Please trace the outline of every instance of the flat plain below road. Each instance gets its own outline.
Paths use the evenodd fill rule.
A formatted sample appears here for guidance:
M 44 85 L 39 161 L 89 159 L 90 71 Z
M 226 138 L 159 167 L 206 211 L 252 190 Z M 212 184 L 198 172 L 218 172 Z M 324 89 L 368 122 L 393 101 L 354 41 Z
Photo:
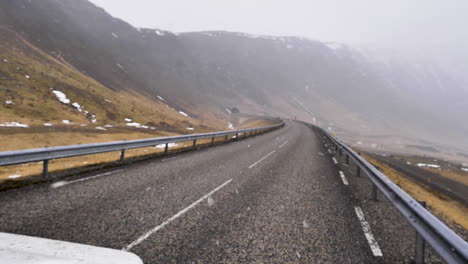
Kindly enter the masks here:
M 108 171 L 83 175 L 75 179 L 67 179 L 69 184 L 39 185 L 0 192 L 0 231 L 35 236 L 127 250 L 138 254 L 145 263 L 237 263 L 241 262 L 296 263 L 385 263 L 385 248 L 382 257 L 374 256 L 356 213 L 355 208 L 359 203 L 342 180 L 337 168 L 313 130 L 301 124 L 288 121 L 286 127 L 260 136 L 220 146 L 182 154 L 165 159 L 158 159 L 139 162 Z

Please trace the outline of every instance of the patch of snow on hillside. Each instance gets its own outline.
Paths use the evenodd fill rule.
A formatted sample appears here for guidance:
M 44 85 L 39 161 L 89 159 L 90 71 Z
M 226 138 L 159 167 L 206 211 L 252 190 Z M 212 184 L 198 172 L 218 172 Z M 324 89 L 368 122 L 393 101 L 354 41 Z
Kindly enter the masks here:
M 5 122 L 7 123 L 0 124 L 0 127 L 15 127 L 28 128 L 29 126 L 30 125 L 20 123 L 18 122 Z
M 161 149 L 165 148 L 166 144 L 160 144 L 155 146 L 157 147 L 155 148 L 161 148 Z M 168 147 L 175 147 L 179 145 L 175 143 L 168 143 Z
M 25 75 L 25 78 L 30 79 L 30 76 L 29 75 Z
M 115 38 L 118 38 L 118 35 L 112 32 L 112 36 Z
M 106 102 L 112 103 L 112 101 L 108 99 L 105 99 Z
M 112 125 L 105 125 L 104 127 L 108 128 L 112 128 L 114 126 Z
M 227 108 L 225 108 L 226 112 L 230 114 L 232 114 L 231 110 Z
M 468 172 L 468 168 L 461 168 L 462 171 Z
M 64 93 L 58 90 L 53 90 L 52 92 L 54 93 L 59 101 L 65 104 L 69 104 L 70 102 L 70 101 Z
M 435 164 L 428 164 L 422 163 L 418 163 L 417 166 L 422 167 L 438 168 L 440 168 L 440 166 Z
M 192 131 L 195 129 L 192 127 L 188 127 L 185 129 Z
M 229 129 L 234 130 L 234 127 L 232 123 L 229 123 L 228 126 Z
M 408 161 L 406 161 L 406 164 L 411 165 L 412 163 Z
M 54 126 L 50 123 L 44 123 L 43 125 L 47 127 Z
M 7 100 L 6 99 L 5 104 L 9 105 L 14 104 L 13 101 L 9 100 Z
M 97 121 L 97 119 L 95 115 L 91 115 L 91 121 L 92 123 L 96 123 Z
M 142 32 L 142 30 L 140 28 L 136 27 L 135 28 L 136 30 L 140 32 Z
M 186 113 L 182 111 L 178 111 L 179 113 L 180 114 L 186 117 L 188 117 L 188 113 L 187 115 Z
M 124 70 L 123 66 L 118 63 L 116 65 L 123 70 Z
M 8 62 L 8 60 L 7 59 L 3 59 L 4 62 Z
M 157 98 L 162 101 L 164 101 L 166 100 L 162 97 L 158 95 Z
M 13 179 L 17 178 L 22 177 L 22 175 L 16 174 L 14 175 L 9 175 L 8 178 Z
M 95 128 L 98 130 L 102 130 L 106 131 L 107 129 L 103 127 L 99 126 Z
M 70 124 L 72 123 L 68 120 L 62 120 L 62 123 L 66 124 Z
M 153 31 L 158 35 L 161 36 L 165 35 L 164 34 L 164 33 L 158 30 Z
M 84 111 L 82 110 L 82 106 L 76 102 L 72 103 L 72 106 L 76 108 L 79 112 L 80 112 Z
M 130 122 L 126 124 L 127 126 L 134 127 L 141 127 L 141 124 L 136 122 Z

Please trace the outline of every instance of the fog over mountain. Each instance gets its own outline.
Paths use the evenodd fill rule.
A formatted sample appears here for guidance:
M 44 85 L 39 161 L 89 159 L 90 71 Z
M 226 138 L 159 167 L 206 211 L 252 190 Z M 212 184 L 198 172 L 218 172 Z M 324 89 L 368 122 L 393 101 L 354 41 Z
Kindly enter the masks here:
M 318 124 L 336 133 L 352 143 L 373 145 L 384 137 L 388 144 L 401 146 L 413 144 L 466 153 L 468 128 L 466 117 L 468 110 L 468 85 L 465 52 L 451 49 L 452 41 L 438 55 L 427 51 L 438 46 L 441 31 L 434 28 L 433 43 L 417 52 L 416 40 L 406 50 L 371 44 L 344 44 L 340 41 L 319 41 L 319 36 L 313 37 L 292 33 L 285 36 L 245 33 L 220 30 L 175 33 L 160 27 L 136 27 L 110 15 L 104 10 L 85 0 L 45 0 L 41 1 L 7 0 L 0 3 L 0 29 L 14 32 L 48 54 L 65 62 L 114 91 L 133 91 L 157 101 L 157 96 L 163 96 L 168 103 L 190 114 L 191 109 L 203 109 L 228 118 L 227 108 L 235 107 L 244 113 L 296 118 Z M 459 26 L 446 33 L 459 32 L 463 27 Z M 115 0 L 115 6 L 126 6 Z

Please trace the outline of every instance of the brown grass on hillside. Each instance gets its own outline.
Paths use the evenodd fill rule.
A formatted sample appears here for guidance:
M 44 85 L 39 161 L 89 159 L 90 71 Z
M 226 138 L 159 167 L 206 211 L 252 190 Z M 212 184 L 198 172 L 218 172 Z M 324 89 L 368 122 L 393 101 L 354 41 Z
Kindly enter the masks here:
M 455 201 L 444 195 L 434 191 L 422 184 L 411 180 L 404 175 L 385 164 L 369 157 L 368 155 L 361 155 L 375 166 L 378 166 L 380 170 L 396 184 L 400 186 L 405 191 L 417 200 L 426 202 L 430 211 L 450 225 L 456 224 L 462 226 L 466 231 L 468 228 L 468 208 L 459 202 Z
M 443 169 L 429 168 L 426 167 L 422 169 L 424 169 L 443 176 L 468 186 L 468 172 L 461 172 L 447 171 Z

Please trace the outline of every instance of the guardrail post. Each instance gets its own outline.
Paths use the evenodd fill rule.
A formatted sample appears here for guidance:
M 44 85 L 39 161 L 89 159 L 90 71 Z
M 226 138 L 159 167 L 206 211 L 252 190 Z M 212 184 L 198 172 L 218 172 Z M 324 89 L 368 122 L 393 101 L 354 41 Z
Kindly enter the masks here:
M 378 193 L 377 186 L 375 184 L 371 184 L 373 185 L 372 190 L 372 198 L 374 201 L 378 201 Z
M 43 163 L 43 169 L 42 176 L 45 178 L 49 177 L 48 176 L 48 168 L 49 160 L 44 160 Z
M 342 155 L 342 150 L 343 149 L 339 148 L 339 157 L 343 156 Z
M 196 147 L 196 140 L 197 142 L 196 138 L 194 141 L 193 139 L 193 147 Z
M 349 165 L 349 156 L 350 155 L 346 154 L 346 164 Z
M 238 140 L 239 133 L 236 133 L 236 140 Z
M 415 256 L 415 263 L 418 264 L 423 264 L 425 263 L 424 259 L 425 253 L 425 242 L 422 236 L 416 231 L 416 237 Z M 425 208 L 426 208 L 426 202 L 422 201 L 418 202 Z
M 228 141 L 228 135 L 225 135 L 224 141 Z
M 125 149 L 122 149 L 121 152 L 120 157 L 120 161 L 123 161 L 125 157 Z
M 165 146 L 164 154 L 165 153 L 169 152 L 168 151 L 168 144 L 170 143 L 166 143 Z
M 211 144 L 214 144 L 215 137 L 212 137 Z

